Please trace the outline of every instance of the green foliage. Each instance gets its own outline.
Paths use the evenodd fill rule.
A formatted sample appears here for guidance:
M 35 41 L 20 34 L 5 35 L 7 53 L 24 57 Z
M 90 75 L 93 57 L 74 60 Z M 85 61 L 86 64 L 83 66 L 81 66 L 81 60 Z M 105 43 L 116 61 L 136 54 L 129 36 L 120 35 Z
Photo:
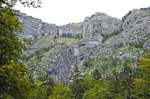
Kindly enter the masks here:
M 94 63 L 94 59 L 91 57 L 87 57 L 84 61 L 83 65 L 86 67 L 92 67 Z
M 82 76 L 77 67 L 76 67 L 74 71 L 74 73 L 71 78 L 72 81 L 70 82 L 69 86 L 72 91 L 72 92 L 75 96 L 76 99 L 79 98 L 81 98 L 83 93 L 82 89 L 82 85 L 79 83 L 82 82 Z
M 116 30 L 109 34 L 102 34 L 103 38 L 102 41 L 103 43 L 109 38 L 113 36 L 117 35 L 123 31 L 123 29 L 121 25 L 120 28 Z
M 64 38 L 74 38 L 79 40 L 83 39 L 83 35 L 82 34 L 78 34 L 68 33 L 62 33 L 61 37 Z
M 79 40 L 83 39 L 83 35 L 81 34 L 77 34 L 76 33 L 75 38 Z
M 129 59 L 125 58 L 124 60 L 127 60 L 120 65 L 122 65 L 118 71 L 114 70 L 111 75 L 110 75 L 105 78 L 107 80 L 104 80 L 108 83 L 110 90 L 111 88 L 111 92 L 114 94 L 112 96 L 116 98 L 127 99 L 133 98 L 132 97 L 133 91 L 132 93 L 133 85 L 133 79 L 134 79 L 136 75 L 135 75 L 137 71 L 136 70 L 134 66 L 133 68 L 131 63 L 133 62 L 133 61 Z
M 1 0 L 0 3 L 0 5 L 4 5 L 8 7 L 12 7 L 16 5 L 17 2 L 19 2 L 23 5 L 27 7 L 31 7 L 31 6 L 35 8 L 36 8 L 40 7 L 41 1 L 42 0 L 8 0 L 10 1 L 6 0 Z
M 74 38 L 74 35 L 71 33 L 62 33 L 61 37 L 62 36 L 64 38 Z
M 100 81 L 100 78 L 103 82 L 104 80 L 104 86 L 101 86 L 101 84 L 92 84 L 90 80 L 85 79 L 79 80 L 78 85 L 79 85 L 78 90 L 75 90 L 80 92 L 80 97 L 78 97 L 79 99 L 83 98 L 84 99 L 107 99 L 128 99 L 135 98 L 148 99 L 150 90 L 149 88 L 150 82 L 150 77 L 149 73 L 150 66 L 149 68 L 150 60 L 150 55 L 148 52 L 145 56 L 140 58 L 140 60 L 142 61 L 138 62 L 138 66 L 139 72 L 136 68 L 135 65 L 136 61 L 135 59 L 127 58 L 126 57 L 121 60 L 120 60 L 113 58 L 109 59 L 112 61 L 110 61 L 107 59 L 104 60 L 108 62 L 104 62 L 102 63 L 107 63 L 106 65 L 104 64 L 102 65 L 106 66 L 111 65 L 110 67 L 114 66 L 116 68 L 106 74 L 101 72 L 101 69 L 95 69 L 92 73 L 92 78 L 97 79 L 93 82 L 98 81 Z M 95 58 L 93 59 L 88 59 L 94 61 L 94 63 L 97 62 L 93 60 L 99 60 Z M 117 69 L 115 65 L 120 65 Z M 101 58 L 99 62 L 103 60 Z M 77 84 L 73 85 L 76 86 L 77 86 Z M 103 68 L 102 70 L 104 70 Z
M 4 65 L 8 61 L 10 60 L 17 61 L 20 59 L 20 53 L 22 53 L 22 49 L 25 49 L 25 46 L 20 42 L 18 37 L 16 36 L 18 35 L 13 32 L 17 32 L 17 33 L 22 31 L 22 27 L 19 26 L 21 25 L 20 22 L 18 20 L 17 16 L 15 11 L 7 7 L 0 7 L 1 8 L 0 11 L 0 39 L 0 57 L 1 55 L 0 65 Z
M 95 84 L 93 87 L 88 90 L 87 89 L 83 95 L 83 98 L 81 99 L 111 99 L 112 95 L 111 97 L 111 93 L 107 87 L 102 84 Z
M 54 89 L 53 90 L 51 95 L 50 93 L 49 99 L 74 99 L 74 96 L 71 91 L 70 88 L 68 88 L 65 84 L 61 83 L 55 83 Z
M 0 93 L 6 93 L 11 95 L 16 98 L 19 97 L 23 97 L 25 92 L 27 94 L 28 92 L 26 91 L 29 91 L 31 86 L 30 82 L 26 79 L 25 72 L 26 71 L 24 66 L 20 64 L 17 64 L 13 62 L 11 62 L 6 64 L 2 66 L 1 65 L 0 72 L 0 78 L 1 76 L 0 83 Z
M 68 45 L 69 46 L 73 43 L 79 41 L 74 38 L 59 38 L 57 39 L 56 40 L 56 41 L 61 42 L 62 45 Z
M 89 57 L 91 58 L 87 58 L 85 62 L 91 66 L 91 63 L 93 67 L 96 68 L 89 76 L 91 77 L 89 78 L 93 78 L 97 80 L 101 80 L 105 82 L 105 84 L 109 85 L 110 86 L 105 86 L 104 89 L 105 91 L 105 88 L 110 90 L 108 92 L 111 97 L 114 98 L 121 98 L 123 99 L 132 98 L 133 91 L 133 79 L 136 77 L 137 73 L 136 69 L 133 67 L 131 66 L 135 66 L 136 60 L 133 58 L 128 58 L 124 57 L 123 59 L 113 58 L 112 57 L 108 58 L 94 57 Z M 92 91 L 88 91 L 90 90 L 88 88 L 86 91 L 87 92 L 85 96 L 83 97 L 88 97 L 89 93 L 91 96 L 91 98 L 99 95 L 93 95 L 92 97 Z M 100 94 L 99 98 L 95 98 L 98 99 L 102 96 Z M 87 69 L 86 67 L 85 71 Z M 81 85 L 80 88 L 82 88 Z M 84 88 L 86 88 L 85 85 Z M 93 88 L 92 90 L 94 90 Z M 85 93 L 85 91 L 83 92 Z
M 130 44 L 128 45 L 131 46 L 138 48 L 143 48 L 143 46 L 145 42 L 145 40 L 141 41 L 137 41 L 128 43 Z
M 49 51 L 51 51 L 49 50 L 53 48 L 53 46 L 49 46 L 44 48 L 43 48 L 35 51 L 34 53 L 30 54 L 28 55 L 30 56 L 23 55 L 22 57 L 23 61 L 27 62 L 27 61 L 36 56 L 36 59 L 40 61 L 41 61 L 41 59 L 43 56 L 43 54 Z
M 121 42 L 117 45 L 114 45 L 115 47 L 120 48 L 124 46 L 124 44 L 125 43 Z
M 28 92 L 26 92 L 30 89 L 30 85 L 31 86 L 29 82 L 26 78 L 26 74 L 27 68 L 22 64 L 20 54 L 22 54 L 22 50 L 23 50 L 27 49 L 25 47 L 19 39 L 16 33 L 20 33 L 22 30 L 21 23 L 18 21 L 17 12 L 9 7 L 5 6 L 4 8 L 0 3 L 0 95 L 2 98 L 1 94 L 5 93 L 11 95 L 11 96 L 16 98 L 25 96 L 24 93 L 28 94 Z
M 132 66 L 133 65 L 135 65 L 136 61 L 134 58 L 126 58 L 124 57 L 123 59 L 112 57 L 106 58 L 108 57 L 87 57 L 83 62 L 82 67 L 80 67 L 80 71 L 82 71 L 86 77 L 91 77 L 89 78 L 93 77 L 92 78 L 94 77 L 93 73 L 95 73 L 91 71 L 93 71 L 94 68 L 98 70 L 100 74 L 98 75 L 104 75 L 113 71 L 113 70 L 117 70 L 117 69 L 122 67 L 121 63 L 122 64 L 125 63 L 125 62 Z M 92 75 L 91 73 L 92 72 Z
M 92 77 L 97 80 L 99 80 L 103 77 L 100 76 L 102 75 L 101 71 L 100 71 L 97 69 L 95 69 L 92 73 Z
M 28 38 L 23 38 L 23 40 L 26 46 L 27 45 L 32 45 L 33 41 L 32 38 L 26 39 Z
M 42 77 L 44 78 L 40 77 L 40 80 L 37 82 L 40 82 L 40 84 L 36 82 L 34 82 L 34 86 L 32 88 L 32 92 L 30 96 L 27 98 L 32 99 L 48 99 L 49 95 L 52 94 L 53 89 L 54 85 L 54 82 L 52 81 L 53 80 L 46 77 Z
M 83 79 L 73 79 L 73 82 L 70 83 L 70 87 L 72 91 L 75 95 L 75 99 L 98 99 L 102 98 L 102 99 L 106 98 L 110 98 L 111 96 L 109 88 L 107 87 L 105 83 L 100 80 L 98 80 L 85 78 Z
M 75 72 L 72 78 L 73 78 L 73 80 L 69 85 L 70 89 L 71 89 L 73 94 L 75 94 L 75 99 L 82 99 L 84 94 L 84 97 L 87 97 L 88 92 L 88 90 L 91 90 L 89 89 L 93 90 L 91 88 L 92 88 L 96 85 L 101 85 L 99 86 L 103 85 L 103 82 L 99 80 L 84 78 L 83 80 L 83 78 L 77 68 L 76 68 Z M 85 98 L 83 99 L 87 99 L 89 98 Z M 87 93 L 85 93 L 86 91 Z
M 103 74 L 111 71 L 108 70 L 112 70 L 112 69 L 117 67 L 121 64 L 121 60 L 117 58 L 113 58 L 99 57 L 88 57 L 84 60 L 83 65 L 85 67 L 84 70 L 85 71 L 89 69 L 90 68 L 94 68 L 92 67 L 96 68 L 101 71 L 101 74 Z
M 150 95 L 150 53 L 146 52 L 148 53 L 144 54 L 146 55 L 140 58 L 140 62 L 137 63 L 139 71 L 139 75 L 136 79 L 135 77 L 135 83 L 134 81 L 135 87 L 134 85 L 135 88 L 134 93 L 135 91 L 135 95 L 133 95 L 137 98 L 138 97 L 144 99 L 148 99 Z
M 34 89 L 33 87 L 30 95 L 31 96 L 26 97 L 26 99 L 48 99 L 47 92 L 46 88 L 41 86 L 34 86 Z
M 12 8 L 18 1 L 25 5 L 27 4 L 28 6 L 30 5 L 35 7 L 35 1 L 21 0 L 1 0 L 0 3 L 0 98 L 4 98 L 11 99 L 15 98 L 16 99 L 25 99 L 30 96 L 30 93 L 32 85 L 30 81 L 28 80 L 26 76 L 27 68 L 22 64 L 21 57 L 22 51 L 27 49 L 26 48 L 25 45 L 20 41 L 17 35 L 17 33 L 23 32 L 22 31 L 22 29 L 21 24 L 18 19 L 18 15 L 19 11 L 13 10 Z M 28 44 L 30 43 L 28 41 L 24 39 L 25 42 L 23 43 Z M 29 41 L 31 41 L 30 39 Z
M 133 81 L 133 80 L 135 72 L 136 69 L 131 67 L 130 64 L 124 63 L 123 62 L 123 67 L 120 73 L 119 72 L 120 86 L 120 90 L 119 95 L 120 93 L 121 97 L 127 99 L 127 98 L 131 98 L 132 92 L 133 83 L 132 85 Z
M 110 73 L 105 74 L 101 72 L 101 69 L 96 69 L 91 73 L 93 79 L 89 79 L 78 76 L 74 77 L 77 79 L 73 79 L 73 82 L 71 82 L 70 87 L 75 96 L 76 99 L 128 99 L 135 98 L 148 99 L 149 95 L 149 81 L 149 68 L 150 70 L 149 64 L 150 54 L 148 54 L 143 58 L 141 58 L 141 62 L 138 63 L 139 66 L 138 67 L 140 71 L 140 73 L 138 76 L 138 71 L 135 66 L 136 61 L 135 59 L 127 58 L 126 57 L 121 60 L 113 58 L 109 59 L 112 61 L 110 61 L 107 59 L 105 59 L 105 61 L 107 60 L 107 65 L 103 64 L 104 66 L 111 65 L 111 66 L 120 64 L 119 68 L 116 68 L 111 71 L 108 72 Z M 98 59 L 96 58 L 91 59 L 93 58 L 89 59 L 91 61 L 96 60 L 93 62 L 98 62 Z M 100 61 L 102 61 L 101 58 Z
M 96 84 L 100 84 L 101 82 L 97 80 L 92 79 L 88 79 L 84 78 L 86 79 L 74 80 L 73 81 L 70 85 L 70 89 L 72 90 L 73 94 L 75 94 L 75 99 L 82 99 L 83 95 L 84 94 L 86 90 L 88 90 L 94 86 Z

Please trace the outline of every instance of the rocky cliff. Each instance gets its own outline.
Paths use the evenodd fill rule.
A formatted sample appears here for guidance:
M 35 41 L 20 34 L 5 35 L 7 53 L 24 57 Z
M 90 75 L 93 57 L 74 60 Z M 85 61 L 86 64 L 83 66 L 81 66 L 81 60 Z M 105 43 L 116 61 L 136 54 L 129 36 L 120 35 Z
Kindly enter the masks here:
M 101 69 L 107 73 L 112 72 L 108 70 L 111 68 L 119 68 L 119 65 L 115 63 L 115 66 L 110 65 L 106 64 L 109 63 L 111 59 L 115 58 L 115 59 L 123 61 L 124 57 L 135 58 L 139 56 L 143 53 L 143 49 L 149 49 L 150 47 L 150 8 L 145 8 L 141 9 L 136 9 L 131 11 L 120 20 L 109 16 L 103 13 L 96 13 L 90 17 L 85 18 L 84 22 L 68 24 L 63 26 L 56 26 L 55 24 L 51 24 L 45 23 L 38 19 L 32 18 L 34 17 L 27 16 L 21 13 L 20 20 L 23 24 L 24 29 L 24 33 L 18 35 L 21 37 L 31 38 L 35 41 L 32 46 L 30 46 L 28 51 L 25 52 L 23 56 L 24 62 L 29 68 L 34 79 L 40 78 L 40 76 L 48 74 L 54 81 L 56 81 L 68 83 L 75 67 L 79 68 L 83 75 L 88 75 L 93 69 L 97 68 Z
M 34 39 L 38 39 L 44 36 L 55 34 L 59 34 L 62 35 L 63 33 L 68 34 L 68 33 L 77 34 L 84 34 L 90 31 L 92 31 L 98 33 L 109 33 L 115 29 L 118 28 L 119 23 L 120 25 L 120 20 L 111 17 L 103 13 L 96 13 L 90 17 L 85 18 L 84 22 L 77 23 L 73 23 L 61 26 L 57 26 L 54 24 L 50 24 L 43 22 L 42 21 L 42 20 L 34 18 L 31 16 L 27 16 L 26 14 L 22 13 L 21 13 L 19 18 L 22 23 L 23 23 L 24 33 L 19 35 L 22 37 L 28 38 L 32 37 L 33 41 Z

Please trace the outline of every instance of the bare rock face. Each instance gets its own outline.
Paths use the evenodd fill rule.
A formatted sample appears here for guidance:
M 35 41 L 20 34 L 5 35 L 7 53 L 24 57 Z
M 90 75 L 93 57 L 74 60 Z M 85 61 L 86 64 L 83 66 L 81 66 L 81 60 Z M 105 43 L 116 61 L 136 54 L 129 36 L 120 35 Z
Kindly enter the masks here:
M 150 29 L 150 9 L 149 8 L 145 9 L 135 9 L 132 11 L 131 11 L 124 17 L 123 18 L 122 26 L 123 30 L 116 36 L 114 36 L 111 38 L 105 43 L 100 51 L 100 54 L 116 49 L 122 42 L 123 46 L 125 46 L 145 49 L 149 49 L 149 45 Z M 135 55 L 136 56 L 138 55 L 134 53 L 132 53 L 132 50 L 129 54 L 130 54 L 130 56 L 127 54 L 125 54 L 123 55 L 128 57 L 133 56 Z M 113 54 L 116 56 L 119 56 L 117 55 Z
M 44 36 L 50 35 L 53 34 L 60 34 L 60 35 L 64 33 L 65 34 L 71 33 L 74 34 L 82 34 L 93 31 L 96 33 L 109 33 L 114 30 L 117 29 L 120 24 L 121 21 L 115 18 L 110 17 L 105 14 L 99 13 L 97 13 L 88 18 L 86 18 L 84 22 L 77 23 L 73 23 L 61 26 L 57 26 L 54 24 L 50 24 L 43 22 L 42 21 L 42 20 L 34 18 L 23 13 L 21 13 L 19 18 L 20 20 L 23 24 L 24 32 L 23 34 L 19 34 L 20 37 L 30 38 L 31 36 L 34 39 L 38 39 Z
M 37 40 L 43 36 L 54 34 L 58 33 L 58 26 L 57 26 L 54 24 L 50 24 L 43 22 L 42 21 L 42 20 L 34 18 L 30 16 L 25 15 L 27 14 L 21 13 L 19 18 L 21 22 L 22 24 L 23 22 L 23 29 L 24 27 L 23 32 L 25 33 L 19 34 L 20 37 L 29 38 L 31 37 L 33 40 Z
M 68 48 L 70 47 L 67 46 L 63 47 L 57 51 L 56 52 L 55 56 L 53 56 L 52 58 L 51 54 L 50 54 L 49 58 L 50 56 L 51 58 L 47 59 L 46 61 L 48 61 L 50 59 L 50 61 L 54 61 L 50 64 L 46 62 L 44 64 L 44 65 L 48 65 L 49 66 L 49 65 L 51 66 L 46 69 L 46 73 L 50 76 L 49 77 L 53 78 L 53 80 L 59 82 L 63 82 L 67 83 L 69 82 L 69 78 L 70 78 L 73 72 L 74 66 L 75 65 L 77 60 L 76 61 L 76 56 L 74 56 L 73 48 Z M 55 57 L 55 59 L 53 59 L 53 57 Z M 60 55 L 61 54 L 63 55 Z
M 83 33 L 83 29 L 82 28 L 83 26 L 81 22 L 79 23 L 75 23 L 64 25 L 59 27 L 59 34 L 66 33 L 67 34 L 68 33 L 79 34 Z
M 32 37 L 35 42 L 30 48 L 30 50 L 26 53 L 25 57 L 27 57 L 25 61 L 30 68 L 33 72 L 34 78 L 39 78 L 37 77 L 41 75 L 46 74 L 50 77 L 57 82 L 63 82 L 68 83 L 75 67 L 82 62 L 85 58 L 90 56 L 95 57 L 114 57 L 122 59 L 124 57 L 135 57 L 139 56 L 143 52 L 143 48 L 148 50 L 150 47 L 150 8 L 145 8 L 143 9 L 136 9 L 130 12 L 120 20 L 109 16 L 103 13 L 96 13 L 90 17 L 85 18 L 83 22 L 78 23 L 74 23 L 61 26 L 57 26 L 54 24 L 49 24 L 41 21 L 41 20 L 30 17 L 23 14 L 20 16 L 20 20 L 23 24 L 24 29 L 24 33 L 18 35 L 21 37 L 25 37 L 28 38 Z M 85 37 L 80 40 L 73 38 L 62 38 L 61 36 L 57 37 L 53 37 L 53 35 L 58 35 L 67 34 L 72 34 L 74 35 L 81 34 Z
M 86 17 L 83 23 L 83 33 L 89 32 L 91 30 L 95 33 L 102 33 L 100 34 L 105 33 L 103 34 L 107 33 L 110 33 L 118 28 L 121 22 L 121 21 L 115 18 L 113 18 L 103 13 L 98 13 L 98 12 L 96 13 L 90 17 Z

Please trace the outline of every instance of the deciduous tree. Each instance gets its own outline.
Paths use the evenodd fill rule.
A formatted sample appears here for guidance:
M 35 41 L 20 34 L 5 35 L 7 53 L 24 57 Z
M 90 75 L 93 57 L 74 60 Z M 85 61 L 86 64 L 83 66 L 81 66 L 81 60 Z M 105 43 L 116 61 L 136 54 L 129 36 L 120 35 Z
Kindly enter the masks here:
M 22 97 L 26 97 L 28 92 L 27 92 L 30 88 L 30 84 L 28 79 L 26 77 L 26 73 L 27 69 L 25 65 L 22 64 L 21 57 L 22 51 L 26 49 L 25 45 L 20 41 L 17 35 L 17 33 L 23 32 L 22 31 L 22 29 L 21 24 L 18 19 L 18 13 L 19 11 L 13 9 L 13 6 L 18 2 L 20 2 L 26 6 L 29 6 L 38 7 L 38 5 L 36 6 L 36 2 L 31 0 L 32 1 L 24 0 L 0 0 L 0 98 L 2 98 L 7 95 L 3 95 L 6 94 L 12 97 L 17 98 Z M 38 0 L 39 4 L 41 2 Z
M 135 97 L 137 97 L 143 99 L 148 99 L 150 96 L 150 53 L 146 52 L 148 53 L 144 54 L 146 55 L 140 58 L 140 62 L 137 63 L 139 71 L 139 75 L 135 80 L 134 85 L 135 83 L 135 91 L 134 89 L 135 93 Z

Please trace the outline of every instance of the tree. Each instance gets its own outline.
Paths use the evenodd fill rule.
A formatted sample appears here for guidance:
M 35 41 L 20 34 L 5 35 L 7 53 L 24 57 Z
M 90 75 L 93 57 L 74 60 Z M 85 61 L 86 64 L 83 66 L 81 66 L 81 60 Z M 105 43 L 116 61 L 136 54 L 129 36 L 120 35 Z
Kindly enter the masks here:
M 36 8 L 40 7 L 41 1 L 42 0 L 0 0 L 0 5 L 4 5 L 8 7 L 12 7 L 11 8 L 16 5 L 17 2 L 19 2 L 26 7 L 31 7 L 31 6 L 35 8 Z
M 119 73 L 118 72 L 114 70 L 113 72 L 112 70 L 112 75 L 110 75 L 106 77 L 106 81 L 109 86 L 110 89 L 113 94 L 113 97 L 116 98 L 120 98 L 121 99 L 121 92 L 120 94 L 121 90 L 120 80 Z
M 67 87 L 66 85 L 62 83 L 63 84 L 59 83 L 55 83 L 55 85 L 51 95 L 50 94 L 49 99 L 74 99 L 74 96 L 71 91 L 69 87 L 68 89 L 68 85 Z
M 83 92 L 81 82 L 83 81 L 82 76 L 80 72 L 77 67 L 76 67 L 74 71 L 74 73 L 71 78 L 72 81 L 70 82 L 69 86 L 73 93 L 74 95 L 75 93 L 75 99 L 81 99 L 82 97 Z
M 25 45 L 20 41 L 17 35 L 17 33 L 23 32 L 22 31 L 22 29 L 21 24 L 18 19 L 18 14 L 16 13 L 20 12 L 12 9 L 14 8 L 12 8 L 16 3 L 18 1 L 25 5 L 26 6 L 31 6 L 29 5 L 36 7 L 36 5 L 35 1 L 27 2 L 29 0 L 1 0 L 0 3 L 0 98 L 4 98 L 7 94 L 7 96 L 17 98 L 22 97 L 27 97 L 28 90 L 29 90 L 31 85 L 30 81 L 26 78 L 26 73 L 27 69 L 25 65 L 22 64 L 21 57 L 22 51 L 26 49 Z M 39 0 L 37 1 L 41 2 Z
M 31 93 L 27 99 L 29 98 L 30 99 L 48 99 L 50 94 L 52 94 L 53 89 L 54 85 L 54 81 L 53 83 L 52 79 L 48 79 L 47 77 L 42 78 L 42 76 L 39 81 L 35 82 L 33 82 L 34 87 L 33 85 L 32 88 L 30 92 Z
M 72 77 L 73 79 L 72 83 L 71 81 L 69 85 L 69 86 L 72 91 L 72 92 L 75 96 L 75 99 L 82 99 L 83 95 L 84 95 L 85 91 L 89 90 L 89 89 L 94 87 L 95 84 L 101 84 L 101 81 L 93 79 L 84 78 L 83 80 L 83 78 L 78 69 L 79 68 L 76 68 Z
M 137 63 L 139 71 L 139 75 L 138 77 L 134 79 L 135 81 L 134 83 L 135 87 L 134 85 L 135 89 L 134 91 L 135 93 L 134 97 L 144 99 L 148 99 L 150 96 L 150 53 L 146 52 L 148 53 L 144 54 L 146 55 L 140 58 L 140 62 Z
M 84 64 L 84 66 L 89 68 L 93 66 L 94 62 L 94 59 L 91 57 L 86 57 L 83 64 Z
M 101 82 L 100 84 L 94 84 L 94 87 L 93 87 L 88 90 L 87 89 L 83 95 L 83 98 L 81 99 L 112 99 L 111 93 L 108 88 L 109 87 L 103 86 L 105 85 Z
M 122 98 L 128 99 L 132 98 L 132 92 L 133 84 L 133 80 L 135 76 L 136 72 L 135 74 L 136 68 L 134 68 L 130 65 L 132 64 L 128 64 L 132 62 L 131 60 L 127 59 L 126 60 L 122 65 L 123 65 L 121 72 L 119 73 L 120 83 L 120 93 Z
M 99 80 L 103 77 L 101 77 L 102 73 L 97 69 L 96 69 L 92 72 L 92 76 L 95 80 Z

